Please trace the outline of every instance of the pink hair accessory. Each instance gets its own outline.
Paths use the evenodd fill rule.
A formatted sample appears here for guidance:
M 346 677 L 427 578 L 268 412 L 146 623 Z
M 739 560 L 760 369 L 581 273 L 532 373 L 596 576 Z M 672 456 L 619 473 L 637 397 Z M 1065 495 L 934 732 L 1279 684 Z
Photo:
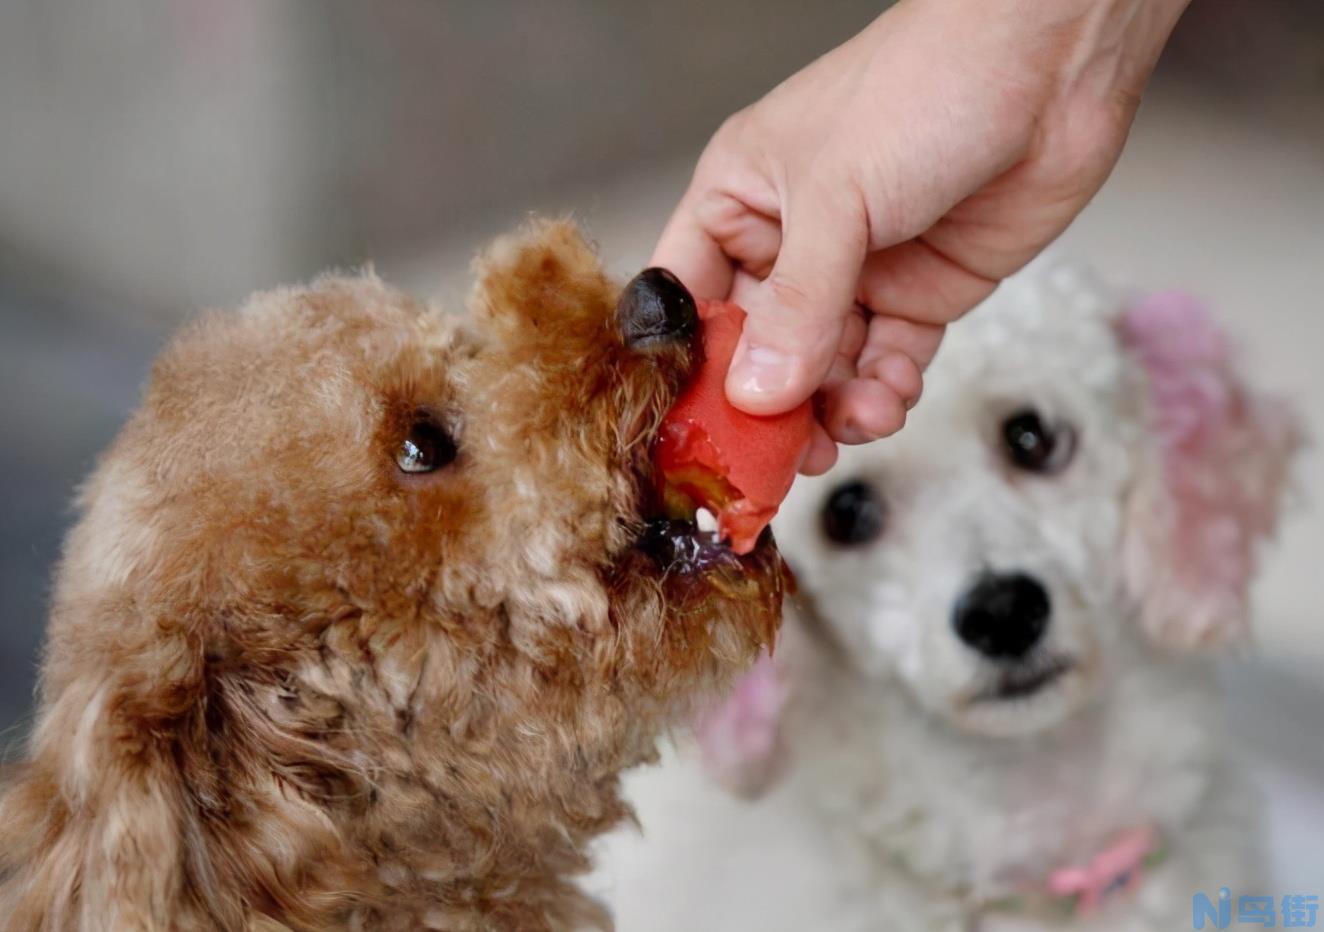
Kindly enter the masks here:
M 1146 862 L 1158 849 L 1158 834 L 1151 828 L 1139 828 L 1126 831 L 1086 866 L 1059 869 L 1051 875 L 1048 883 L 1049 891 L 1056 897 L 1076 897 L 1075 912 L 1079 917 L 1094 914 L 1108 897 L 1119 892 L 1133 890 L 1141 881 Z

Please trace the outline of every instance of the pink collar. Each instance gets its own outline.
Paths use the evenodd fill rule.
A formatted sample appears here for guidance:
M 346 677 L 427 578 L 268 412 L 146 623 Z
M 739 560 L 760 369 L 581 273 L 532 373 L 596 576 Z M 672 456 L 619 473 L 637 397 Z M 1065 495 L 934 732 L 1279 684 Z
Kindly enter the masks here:
M 1079 916 L 1092 915 L 1114 894 L 1135 889 L 1141 881 L 1145 867 L 1159 855 L 1159 841 L 1157 832 L 1150 827 L 1129 830 L 1116 837 L 1108 847 L 1083 866 L 1069 866 L 1054 871 L 1049 877 L 1047 890 L 1053 897 L 1074 899 L 1074 913 Z

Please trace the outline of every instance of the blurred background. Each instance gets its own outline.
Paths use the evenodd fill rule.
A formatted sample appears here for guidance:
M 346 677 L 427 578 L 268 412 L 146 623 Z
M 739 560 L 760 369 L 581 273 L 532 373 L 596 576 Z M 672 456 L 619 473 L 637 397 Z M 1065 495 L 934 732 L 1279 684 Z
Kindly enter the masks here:
M 426 294 L 461 295 L 468 258 L 484 240 L 534 210 L 573 211 L 592 228 L 612 265 L 627 274 L 641 265 L 702 144 L 723 118 L 878 15 L 879 0 L 676 0 L 662 5 L 590 0 L 5 0 L 0 6 L 0 615 L 0 724 L 13 743 L 29 713 L 48 584 L 73 489 L 133 405 L 150 359 L 170 329 L 203 307 L 233 305 L 251 291 L 372 260 L 386 277 Z M 1316 438 L 1324 435 L 1324 306 L 1316 280 L 1324 264 L 1324 5 L 1303 0 L 1196 0 L 1174 37 L 1113 179 L 1060 245 L 1122 287 L 1184 287 L 1208 298 L 1240 338 L 1246 362 L 1263 384 L 1295 396 Z M 1312 450 L 1299 471 L 1297 501 L 1259 589 L 1260 650 L 1229 671 L 1228 686 L 1247 751 L 1264 762 L 1282 864 L 1289 873 L 1324 862 L 1324 630 L 1318 562 L 1324 550 L 1324 458 Z

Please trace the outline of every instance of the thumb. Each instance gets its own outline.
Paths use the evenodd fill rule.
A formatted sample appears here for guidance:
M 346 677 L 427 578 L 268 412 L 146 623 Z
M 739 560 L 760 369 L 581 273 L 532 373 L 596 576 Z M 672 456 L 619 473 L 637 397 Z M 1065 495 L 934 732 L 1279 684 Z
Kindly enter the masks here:
M 857 283 L 867 248 L 867 229 L 863 218 L 843 201 L 840 191 L 832 195 L 789 200 L 783 212 L 781 247 L 770 275 L 743 298 L 748 315 L 726 382 L 726 392 L 733 405 L 751 414 L 766 415 L 787 412 L 811 396 L 825 380 L 838 352 L 846 320 L 853 307 Z

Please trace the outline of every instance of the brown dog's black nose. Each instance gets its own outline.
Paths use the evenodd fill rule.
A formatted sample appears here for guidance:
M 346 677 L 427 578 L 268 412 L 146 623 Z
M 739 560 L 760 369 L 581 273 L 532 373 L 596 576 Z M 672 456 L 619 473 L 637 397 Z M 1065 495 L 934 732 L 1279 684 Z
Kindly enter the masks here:
M 644 270 L 627 283 L 618 301 L 616 312 L 617 323 L 624 342 L 632 348 L 644 350 L 688 341 L 697 328 L 698 316 L 694 299 L 678 278 L 666 269 L 654 267 Z

